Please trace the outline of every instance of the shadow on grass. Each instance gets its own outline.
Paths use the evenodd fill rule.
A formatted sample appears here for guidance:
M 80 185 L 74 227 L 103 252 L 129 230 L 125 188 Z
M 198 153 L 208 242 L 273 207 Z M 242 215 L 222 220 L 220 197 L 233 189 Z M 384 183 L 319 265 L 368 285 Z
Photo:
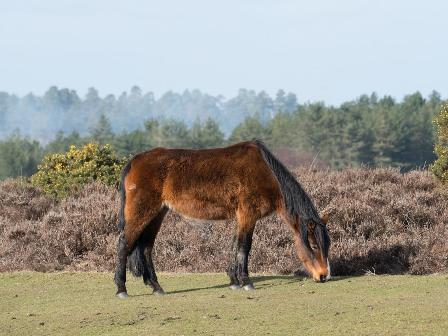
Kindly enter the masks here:
M 332 258 L 331 262 L 332 272 L 336 275 L 345 278 L 358 276 L 368 274 L 392 274 L 390 275 L 404 274 L 408 272 L 410 267 L 409 259 L 416 253 L 415 247 L 403 244 L 396 244 L 387 248 L 377 249 L 372 249 L 365 255 L 355 256 L 348 258 L 340 257 L 336 258 Z
M 264 276 L 258 276 L 250 277 L 256 289 L 269 288 L 267 287 L 279 286 L 300 281 L 302 279 L 289 275 L 268 275 Z M 229 288 L 229 284 L 225 284 L 221 285 L 217 285 L 205 287 L 200 287 L 170 291 L 166 294 L 175 294 L 191 292 L 202 290 L 222 289 L 226 289 L 230 290 Z M 273 281 L 276 280 L 287 280 L 280 283 L 271 283 L 263 284 L 266 282 Z
M 273 287 L 282 286 L 294 283 L 299 283 L 309 278 L 308 276 L 294 275 L 263 275 L 259 276 L 250 277 L 255 287 L 255 290 L 260 289 L 264 289 Z M 223 289 L 230 290 L 228 284 L 220 284 L 222 285 L 207 286 L 191 288 L 169 291 L 166 292 L 166 295 L 178 294 L 206 290 Z M 359 277 L 359 275 L 352 276 L 338 276 L 331 278 L 330 282 L 345 280 L 356 277 Z M 150 296 L 155 294 L 149 292 L 143 294 L 131 295 L 131 297 Z M 281 280 L 281 282 L 277 281 Z
M 197 291 L 201 290 L 220 289 L 227 288 L 230 286 L 227 284 L 223 285 L 219 285 L 204 287 L 200 287 L 184 289 L 172 291 L 168 291 L 167 293 L 168 295 L 173 294 L 185 293 Z

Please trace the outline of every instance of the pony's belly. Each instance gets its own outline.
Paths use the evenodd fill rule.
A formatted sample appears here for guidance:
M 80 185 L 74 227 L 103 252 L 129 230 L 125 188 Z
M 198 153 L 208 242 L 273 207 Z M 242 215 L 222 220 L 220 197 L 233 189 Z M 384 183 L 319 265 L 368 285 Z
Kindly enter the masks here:
M 165 201 L 164 204 L 170 209 L 186 217 L 197 219 L 206 220 L 223 220 L 230 219 L 234 218 L 235 210 L 229 211 L 230 209 L 224 205 L 219 204 L 214 202 L 203 202 L 196 200 L 190 200 L 180 201 Z

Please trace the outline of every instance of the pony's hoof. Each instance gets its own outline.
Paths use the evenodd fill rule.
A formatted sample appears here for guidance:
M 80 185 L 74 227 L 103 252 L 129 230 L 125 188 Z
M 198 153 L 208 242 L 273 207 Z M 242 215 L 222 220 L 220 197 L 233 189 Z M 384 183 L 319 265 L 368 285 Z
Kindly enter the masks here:
M 254 284 L 246 284 L 248 285 L 244 285 L 243 288 L 244 290 L 249 291 L 255 290 L 254 286 L 252 285 Z
M 117 293 L 116 296 L 121 299 L 124 299 L 129 298 L 128 294 L 125 292 L 119 292 L 121 293 Z
M 166 294 L 163 289 L 159 288 L 161 289 L 154 290 L 153 293 L 153 294 L 158 296 L 162 296 Z
M 241 286 L 234 284 L 233 284 L 228 287 L 232 290 L 236 290 L 241 289 Z

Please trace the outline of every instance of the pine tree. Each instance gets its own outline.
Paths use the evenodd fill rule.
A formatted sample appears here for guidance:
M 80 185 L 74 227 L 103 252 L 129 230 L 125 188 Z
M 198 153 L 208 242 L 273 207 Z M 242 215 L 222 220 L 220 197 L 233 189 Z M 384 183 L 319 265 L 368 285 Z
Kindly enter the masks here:
M 0 142 L 0 180 L 7 177 L 28 176 L 32 175 L 37 169 L 37 165 L 40 161 L 42 157 L 42 149 L 39 143 L 37 142 L 21 136 L 18 131 L 13 133 L 10 137 Z
M 242 141 L 248 141 L 252 140 L 256 138 L 264 140 L 268 136 L 266 128 L 263 125 L 258 118 L 254 117 L 247 117 L 244 122 L 238 125 L 233 131 L 229 138 L 228 142 L 232 144 Z
M 213 119 L 209 118 L 202 124 L 199 120 L 195 122 L 190 131 L 191 135 L 191 147 L 196 148 L 203 148 L 216 147 L 222 145 L 224 141 L 224 134 L 220 131 L 219 126 Z
M 114 135 L 112 131 L 112 128 L 108 119 L 104 114 L 102 114 L 99 119 L 98 123 L 91 131 L 91 135 L 94 140 L 101 144 L 109 144 L 112 142 Z
M 162 145 L 170 148 L 183 147 L 190 147 L 191 140 L 190 137 L 189 130 L 184 122 L 175 120 L 171 119 L 165 121 L 161 124 L 160 133 L 162 141 Z

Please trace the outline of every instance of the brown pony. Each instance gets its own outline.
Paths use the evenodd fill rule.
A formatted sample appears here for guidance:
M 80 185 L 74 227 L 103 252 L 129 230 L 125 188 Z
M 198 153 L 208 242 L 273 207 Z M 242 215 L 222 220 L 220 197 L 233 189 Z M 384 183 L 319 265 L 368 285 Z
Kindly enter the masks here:
M 134 276 L 143 276 L 144 284 L 151 285 L 156 295 L 164 293 L 157 280 L 151 255 L 155 239 L 168 208 L 188 217 L 209 220 L 218 220 L 237 219 L 237 229 L 233 241 L 233 248 L 228 273 L 231 289 L 242 288 L 249 290 L 254 288 L 248 276 L 248 260 L 255 225 L 257 220 L 274 212 L 280 215 L 290 226 L 294 235 L 298 256 L 315 281 L 324 282 L 330 278 L 328 255 L 330 242 L 326 227 L 327 216 L 320 218 L 310 198 L 292 175 L 258 139 L 223 148 L 199 150 L 157 148 L 135 155 L 123 169 L 121 184 L 121 204 L 119 225 L 120 233 L 117 250 L 118 258 L 115 279 L 118 297 L 127 297 L 125 284 L 126 280 L 126 265 L 129 254 L 129 267 Z

